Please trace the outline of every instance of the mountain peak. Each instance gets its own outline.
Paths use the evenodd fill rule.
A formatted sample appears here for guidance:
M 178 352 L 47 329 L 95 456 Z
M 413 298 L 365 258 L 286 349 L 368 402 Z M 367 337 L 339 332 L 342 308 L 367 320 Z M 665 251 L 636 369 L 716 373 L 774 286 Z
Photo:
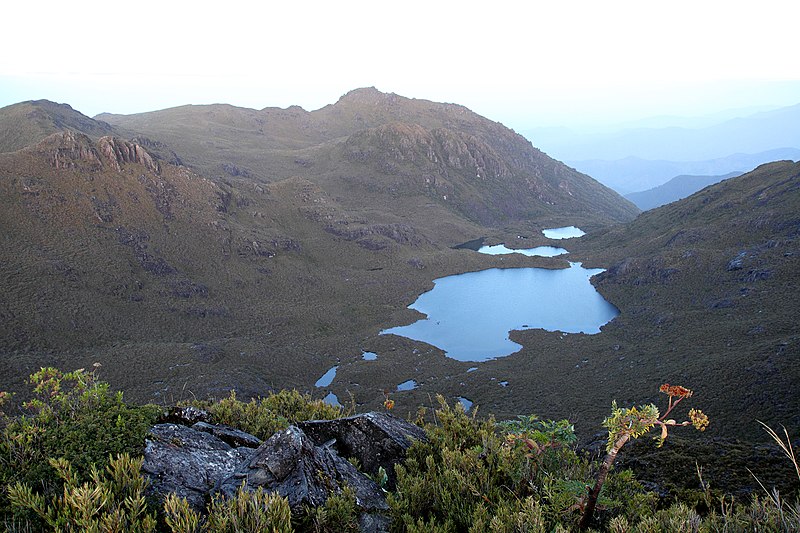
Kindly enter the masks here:
M 370 101 L 381 98 L 392 97 L 397 97 L 397 95 L 393 93 L 384 93 L 372 86 L 370 87 L 366 87 L 354 89 L 349 91 L 339 98 L 339 102 L 348 100 L 351 101 L 366 100 Z
M 53 133 L 68 131 L 76 131 L 94 138 L 113 134 L 114 130 L 108 123 L 92 119 L 73 109 L 70 105 L 53 102 L 49 100 L 32 100 L 11 105 L 0 109 L 0 152 L 12 152 L 37 143 Z

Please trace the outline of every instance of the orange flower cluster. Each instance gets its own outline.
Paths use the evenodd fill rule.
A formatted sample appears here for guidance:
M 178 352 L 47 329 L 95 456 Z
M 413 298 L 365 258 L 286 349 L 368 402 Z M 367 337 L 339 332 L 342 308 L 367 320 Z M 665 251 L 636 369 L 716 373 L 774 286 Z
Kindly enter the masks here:
M 660 386 L 660 392 L 664 393 L 671 397 L 675 397 L 686 398 L 690 397 L 693 393 L 693 391 L 684 387 L 677 385 L 671 385 L 667 383 Z

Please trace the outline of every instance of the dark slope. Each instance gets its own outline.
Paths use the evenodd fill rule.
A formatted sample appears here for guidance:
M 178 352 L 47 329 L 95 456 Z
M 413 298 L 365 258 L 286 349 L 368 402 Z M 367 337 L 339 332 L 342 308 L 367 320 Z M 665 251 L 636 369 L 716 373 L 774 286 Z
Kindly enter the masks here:
M 494 259 L 444 247 L 434 241 L 437 233 L 466 238 L 482 230 L 437 208 L 425 209 L 427 226 L 413 225 L 387 212 L 347 209 L 318 186 L 304 178 L 290 178 L 270 185 L 213 183 L 186 168 L 155 159 L 143 146 L 111 136 L 97 140 L 69 131 L 53 135 L 22 151 L 0 155 L 0 295 L 0 372 L 7 388 L 18 389 L 24 377 L 44 364 L 75 368 L 102 362 L 104 376 L 139 400 L 177 399 L 183 394 L 222 394 L 234 387 L 244 394 L 263 394 L 273 387 L 313 390 L 313 382 L 333 364 L 359 367 L 361 351 L 396 314 L 411 313 L 404 308 L 437 277 L 493 265 Z M 344 378 L 333 387 L 344 401 L 349 389 L 359 401 L 379 406 L 384 388 L 393 389 L 397 365 L 413 368 L 410 352 L 375 363 L 366 369 L 371 378 L 360 385 Z M 453 369 L 464 365 L 438 358 L 431 363 Z M 432 228 L 437 218 L 445 228 Z
M 132 116 L 100 115 L 104 119 L 132 135 L 139 134 L 165 142 L 178 153 L 182 160 L 207 176 L 238 180 L 270 182 L 296 175 L 305 177 L 352 206 L 366 198 L 377 207 L 403 216 L 411 213 L 420 202 L 432 203 L 483 224 L 494 226 L 534 219 L 548 220 L 583 223 L 591 227 L 631 218 L 638 210 L 619 195 L 537 150 L 524 137 L 461 106 L 406 98 L 369 88 L 351 91 L 336 103 L 310 113 L 299 108 L 251 110 L 222 105 L 181 107 Z
M 727 174 L 718 176 L 704 175 L 684 175 L 678 176 L 663 184 L 648 190 L 625 195 L 625 197 L 644 211 L 670 203 L 686 197 L 708 186 L 742 174 L 741 172 L 732 172 Z
M 74 131 L 83 133 L 91 137 L 97 138 L 101 136 L 114 134 L 114 130 L 109 124 L 92 119 L 73 109 L 68 104 L 59 104 L 45 100 L 23 102 L 5 107 L 0 109 L 0 152 L 12 152 L 38 142 L 51 134 L 61 131 Z
M 707 188 L 686 199 L 641 214 L 636 220 L 569 242 L 569 260 L 609 269 L 593 280 L 599 291 L 622 312 L 597 335 L 568 335 L 531 330 L 512 333 L 511 338 L 525 347 L 511 356 L 481 364 L 478 370 L 457 377 L 462 386 L 453 386 L 487 411 L 503 416 L 529 412 L 573 419 L 582 436 L 600 430 L 599 423 L 608 415 L 612 398 L 624 406 L 662 400 L 656 390 L 663 383 L 681 384 L 697 391 L 691 403 L 708 413 L 712 421 L 706 437 L 723 436 L 764 440 L 765 435 L 757 419 L 775 426 L 799 426 L 800 400 L 800 322 L 800 163 L 778 162 Z M 685 476 L 693 476 L 694 461 L 688 460 Z
M 800 163 L 776 162 L 707 188 L 683 200 L 643 213 L 635 221 L 583 239 L 575 253 L 585 253 L 611 268 L 596 279 L 601 292 L 622 309 L 622 315 L 604 330 L 606 349 L 598 354 L 597 380 L 604 380 L 631 400 L 659 381 L 678 382 L 696 390 L 720 433 L 762 435 L 756 419 L 775 425 L 800 425 L 800 365 L 796 364 L 800 351 L 800 264 Z

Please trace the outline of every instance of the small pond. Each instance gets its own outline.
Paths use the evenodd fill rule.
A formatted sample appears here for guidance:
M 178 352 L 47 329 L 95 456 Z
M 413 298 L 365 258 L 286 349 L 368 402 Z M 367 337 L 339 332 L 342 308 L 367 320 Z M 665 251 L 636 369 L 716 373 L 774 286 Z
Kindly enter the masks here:
M 470 408 L 472 407 L 473 403 L 472 401 L 466 398 L 462 397 L 458 397 L 459 402 L 461 403 L 463 407 L 465 412 L 469 412 Z
M 368 361 L 372 361 L 376 360 L 378 356 L 376 353 L 372 352 L 362 352 L 362 359 Z
M 516 253 L 528 256 L 549 257 L 553 257 L 569 253 L 566 249 L 552 246 L 540 246 L 535 248 L 525 249 L 511 249 L 502 244 L 492 246 L 483 246 L 478 249 L 478 252 L 491 255 L 502 255 Z
M 396 390 L 399 392 L 403 391 L 407 391 L 415 389 L 417 386 L 417 384 L 415 380 L 408 380 L 398 385 Z
M 338 366 L 334 366 L 331 368 L 316 381 L 315 387 L 326 387 L 330 385 L 335 377 Z
M 541 230 L 545 237 L 556 240 L 574 238 L 584 236 L 585 232 L 574 226 L 568 226 L 565 227 L 545 229 Z
M 560 269 L 526 268 L 492 269 L 451 276 L 434 280 L 434 289 L 423 294 L 409 307 L 427 316 L 409 325 L 390 328 L 380 333 L 398 335 L 431 344 L 445 351 L 447 356 L 462 361 L 482 361 L 510 355 L 522 347 L 509 339 L 509 331 L 534 328 L 571 333 L 599 334 L 600 327 L 618 315 L 618 310 L 601 296 L 589 282 L 590 277 L 603 271 L 602 269 L 584 269 L 580 263 L 570 263 L 570 268 Z
M 329 394 L 322 400 L 326 403 L 335 407 L 341 407 L 341 405 L 339 401 L 337 396 L 332 392 L 327 393 Z

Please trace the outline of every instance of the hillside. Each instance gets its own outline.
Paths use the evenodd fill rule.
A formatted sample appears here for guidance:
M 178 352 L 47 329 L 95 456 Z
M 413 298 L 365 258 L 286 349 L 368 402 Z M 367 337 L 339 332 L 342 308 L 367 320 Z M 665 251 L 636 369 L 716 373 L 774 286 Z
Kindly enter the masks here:
M 736 176 L 741 175 L 740 171 L 718 176 L 702 176 L 684 175 L 678 176 L 661 185 L 647 190 L 629 194 L 624 196 L 629 200 L 635 204 L 644 211 L 670 203 L 686 197 L 708 186 Z
M 660 382 L 678 382 L 697 390 L 708 403 L 712 436 L 762 438 L 756 418 L 779 424 L 797 423 L 797 371 L 790 362 L 797 349 L 797 284 L 798 166 L 789 162 L 774 163 L 630 220 L 637 210 L 616 194 L 540 152 L 514 132 L 455 105 L 413 100 L 364 88 L 321 110 L 244 110 L 227 106 L 191 106 L 125 118 L 104 116 L 117 133 L 95 138 L 72 130 L 54 134 L 17 152 L 0 154 L 0 221 L 4 244 L 0 257 L 1 373 L 14 390 L 39 366 L 86 367 L 101 361 L 104 376 L 133 399 L 166 402 L 191 396 L 224 395 L 233 387 L 244 397 L 286 387 L 352 399 L 358 409 L 379 406 L 391 392 L 402 415 L 430 402 L 430 394 L 467 398 L 501 418 L 529 412 L 573 420 L 581 438 L 590 438 L 608 412 L 611 398 L 625 405 L 649 401 Z M 495 267 L 565 267 L 565 259 L 482 255 L 452 246 L 483 237 L 498 243 L 524 236 L 526 245 L 548 244 L 540 229 L 561 224 L 578 224 L 590 234 L 569 244 L 569 260 L 609 269 L 595 280 L 599 289 L 622 313 L 596 336 L 527 330 L 510 334 L 524 348 L 516 354 L 477 365 L 455 361 L 429 345 L 378 332 L 417 316 L 406 308 L 440 276 Z M 314 387 L 316 380 L 336 365 L 336 378 L 330 386 Z M 397 385 L 412 378 L 419 386 L 396 394 Z M 362 351 L 378 353 L 377 360 L 364 361 Z M 204 175 L 202 168 L 228 171 Z
M 211 179 L 268 183 L 298 175 L 311 180 L 350 207 L 359 208 L 364 204 L 402 215 L 416 211 L 421 203 L 448 209 L 481 224 L 494 226 L 528 220 L 565 219 L 564 215 L 579 216 L 590 226 L 633 218 L 637 210 L 618 195 L 534 148 L 526 139 L 501 125 L 476 114 L 461 106 L 407 98 L 367 88 L 350 91 L 337 102 L 310 113 L 300 108 L 251 110 L 226 105 L 188 106 L 129 116 L 103 114 L 98 117 L 131 136 L 142 135 L 166 143 L 188 165 Z
M 760 167 L 751 173 L 713 185 L 683 200 L 643 213 L 634 221 L 582 239 L 575 253 L 591 256 L 591 262 L 609 265 L 608 271 L 596 279 L 599 290 L 624 311 L 605 330 L 606 355 L 598 361 L 603 378 L 634 394 L 640 380 L 656 379 L 690 384 L 713 404 L 718 425 L 758 433 L 756 418 L 795 427 L 800 424 L 797 386 L 800 368 L 794 363 L 800 350 L 800 331 L 797 323 L 800 270 L 797 264 L 800 248 L 800 163 L 778 162 Z M 611 376 L 627 376 L 619 381 Z
M 6 107 L 0 109 L 0 153 L 7 152 L 12 152 L 38 142 L 48 135 L 58 132 L 70 130 L 83 133 L 93 138 L 113 134 L 113 129 L 109 124 L 89 118 L 65 104 L 59 104 L 44 100 L 24 102 Z

